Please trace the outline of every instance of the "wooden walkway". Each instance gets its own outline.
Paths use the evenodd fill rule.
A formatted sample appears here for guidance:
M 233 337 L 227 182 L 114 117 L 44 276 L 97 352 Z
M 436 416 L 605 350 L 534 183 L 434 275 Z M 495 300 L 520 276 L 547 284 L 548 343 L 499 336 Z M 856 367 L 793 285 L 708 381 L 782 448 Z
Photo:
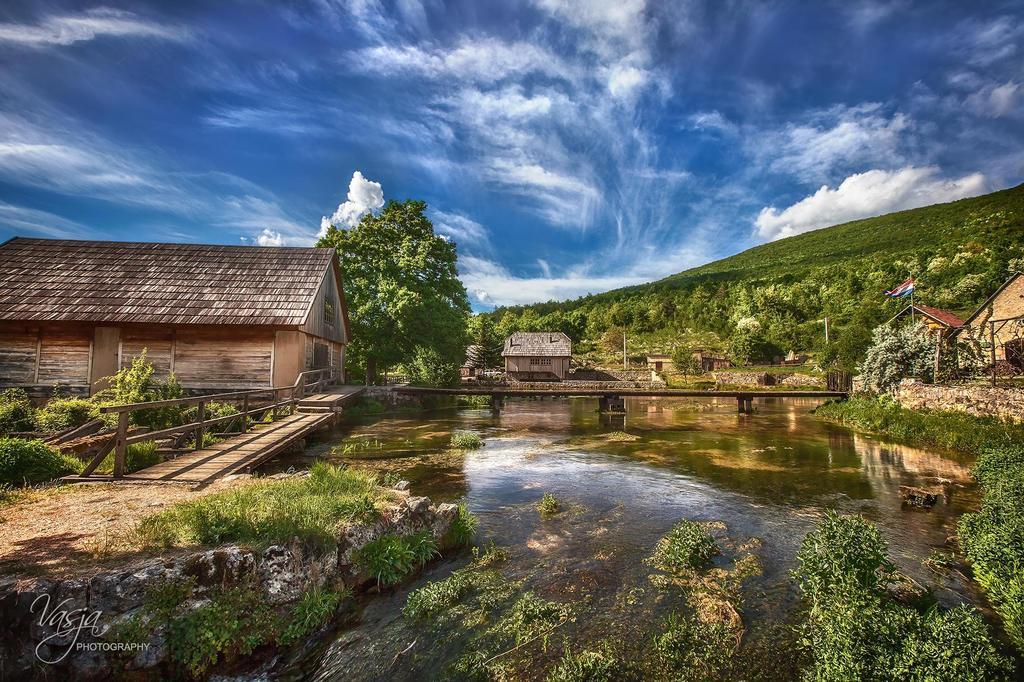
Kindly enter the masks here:
M 296 413 L 245 434 L 235 436 L 205 448 L 181 455 L 175 458 L 124 476 L 121 480 L 199 483 L 208 483 L 225 476 L 250 470 L 285 450 L 310 433 L 324 426 L 334 418 L 333 414 L 318 414 Z
M 111 476 L 70 476 L 63 478 L 63 482 L 107 482 L 116 481 L 206 484 L 229 475 L 249 471 L 291 447 L 311 433 L 332 423 L 342 408 L 365 390 L 363 386 L 338 386 L 327 391 L 300 399 L 296 404 L 297 410 L 270 423 L 256 425 L 248 432 L 231 436 L 210 446 L 182 454 L 174 458 L 115 479 Z

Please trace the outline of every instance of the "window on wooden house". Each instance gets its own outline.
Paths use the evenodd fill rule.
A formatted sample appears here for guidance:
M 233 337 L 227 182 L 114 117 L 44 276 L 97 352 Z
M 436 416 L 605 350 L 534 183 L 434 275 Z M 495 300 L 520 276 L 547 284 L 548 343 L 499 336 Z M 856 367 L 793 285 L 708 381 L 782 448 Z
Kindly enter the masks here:
M 551 366 L 552 362 L 552 358 L 530 358 L 530 366 Z
M 328 325 L 332 326 L 335 324 L 336 316 L 336 311 L 334 301 L 329 297 L 325 297 L 323 308 L 323 322 Z

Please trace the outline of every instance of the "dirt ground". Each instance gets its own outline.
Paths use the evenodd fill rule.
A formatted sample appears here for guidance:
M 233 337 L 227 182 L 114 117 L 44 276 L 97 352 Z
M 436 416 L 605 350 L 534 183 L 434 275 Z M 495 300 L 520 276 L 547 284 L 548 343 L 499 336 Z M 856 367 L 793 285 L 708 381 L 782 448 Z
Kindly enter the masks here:
M 215 483 L 198 491 L 194 485 L 133 483 L 68 485 L 19 493 L 14 501 L 0 508 L 0 576 L 69 576 L 95 568 L 114 558 L 119 538 L 132 529 L 138 521 L 173 503 L 207 495 L 247 483 L 247 477 Z

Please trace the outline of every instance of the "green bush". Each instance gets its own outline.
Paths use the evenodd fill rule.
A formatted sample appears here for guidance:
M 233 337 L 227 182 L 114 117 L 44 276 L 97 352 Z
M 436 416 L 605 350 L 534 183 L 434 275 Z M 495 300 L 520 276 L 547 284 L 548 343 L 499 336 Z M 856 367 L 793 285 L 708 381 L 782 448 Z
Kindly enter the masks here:
M 92 397 L 100 405 L 114 405 L 177 399 L 184 396 L 184 391 L 173 375 L 163 382 L 153 378 L 154 368 L 146 359 L 146 350 L 134 358 L 131 365 L 123 368 L 109 378 L 110 386 Z M 180 405 L 134 412 L 130 418 L 132 424 L 158 430 L 182 423 L 181 419 L 184 408 Z M 107 424 L 112 426 L 116 424 L 117 414 L 105 414 L 101 416 Z
M 429 387 L 440 387 L 457 386 L 460 380 L 459 367 L 459 362 L 444 358 L 433 348 L 420 346 L 416 348 L 413 359 L 407 366 L 411 384 Z
M 21 389 L 5 389 L 0 392 L 0 435 L 16 432 L 31 431 L 34 425 L 33 418 L 33 409 L 26 393 Z
M 157 452 L 157 445 L 155 441 L 143 441 L 127 445 L 125 455 L 125 473 L 132 473 L 154 465 L 163 461 L 163 457 Z M 110 453 L 96 468 L 96 473 L 107 474 L 113 472 L 114 454 Z
M 868 390 L 877 393 L 889 393 L 895 390 L 904 378 L 915 378 L 930 382 L 934 379 L 934 361 L 936 338 L 922 322 L 916 325 L 881 325 L 874 330 L 872 344 L 868 349 L 864 360 L 858 368 Z
M 828 512 L 816 530 L 806 536 L 797 557 L 799 565 L 794 574 L 808 606 L 800 640 L 809 661 L 804 678 L 812 680 L 994 680 L 1007 678 L 1011 671 L 1011 663 L 998 653 L 982 620 L 967 606 L 944 612 L 935 607 L 923 614 L 894 600 L 884 588 L 897 577 L 887 555 L 887 544 L 875 527 L 862 519 Z
M 654 554 L 654 561 L 657 566 L 667 571 L 685 571 L 705 567 L 719 551 L 716 541 L 701 524 L 686 519 L 675 525 L 659 542 Z
M 311 635 L 330 621 L 342 600 L 350 595 L 351 591 L 343 590 L 339 591 L 323 587 L 315 586 L 306 590 L 292 609 L 291 615 L 283 630 L 278 637 L 278 642 L 284 646 L 289 646 Z
M 214 401 L 204 404 L 204 418 L 208 420 L 239 414 L 239 409 L 228 403 Z M 208 432 L 215 434 L 222 433 L 231 430 L 240 430 L 239 420 L 227 420 L 208 427 Z M 182 423 L 190 423 L 198 420 L 198 406 L 193 405 L 182 411 L 181 417 Z
M 721 679 L 730 662 L 737 641 L 735 632 L 724 622 L 705 622 L 696 617 L 673 613 L 667 617 L 665 631 L 655 638 L 654 648 L 664 665 L 675 674 L 672 678 L 683 680 L 704 680 Z
M 35 423 L 38 430 L 48 432 L 56 432 L 79 426 L 98 417 L 98 406 L 95 402 L 82 398 L 52 398 L 42 407 L 35 412 Z
M 64 476 L 80 473 L 84 464 L 78 459 L 67 456 L 40 440 L 28 440 L 16 438 L 4 437 L 0 439 L 0 484 L 20 486 L 50 481 Z
M 991 449 L 980 456 L 972 472 L 982 488 L 981 506 L 977 512 L 964 514 L 959 523 L 958 532 L 960 544 L 971 563 L 975 579 L 984 588 L 997 611 L 1002 616 L 1007 633 L 1019 649 L 1024 653 L 1024 447 Z
M 285 543 L 296 537 L 316 549 L 330 549 L 336 546 L 338 531 L 353 518 L 361 518 L 383 497 L 374 475 L 318 462 L 311 469 L 307 478 L 256 482 L 244 487 L 178 503 L 140 522 L 136 530 L 137 539 L 146 547 L 165 547 L 197 545 L 215 545 L 227 542 L 249 543 L 260 547 Z

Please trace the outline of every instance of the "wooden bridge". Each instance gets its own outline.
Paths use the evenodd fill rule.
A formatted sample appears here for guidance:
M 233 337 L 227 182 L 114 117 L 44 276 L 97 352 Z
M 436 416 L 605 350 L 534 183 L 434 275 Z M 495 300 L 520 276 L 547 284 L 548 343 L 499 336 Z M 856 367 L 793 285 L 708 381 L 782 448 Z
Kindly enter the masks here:
M 711 390 L 656 389 L 644 388 L 629 389 L 625 388 L 575 388 L 552 383 L 552 389 L 520 389 L 505 387 L 429 388 L 406 386 L 395 387 L 396 392 L 409 395 L 450 395 L 471 396 L 476 395 L 491 396 L 493 407 L 500 408 L 505 397 L 598 397 L 600 412 L 625 412 L 624 399 L 628 397 L 689 397 L 712 398 L 736 398 L 739 413 L 751 414 L 753 410 L 753 398 L 821 398 L 845 400 L 849 393 L 841 391 L 731 390 L 721 391 Z
M 106 435 L 106 440 L 80 475 L 62 478 L 66 482 L 117 481 L 142 481 L 206 483 L 231 474 L 248 471 L 299 443 L 309 434 L 333 423 L 339 411 L 366 389 L 360 386 L 330 386 L 329 374 L 324 369 L 301 373 L 292 386 L 247 390 L 177 399 L 101 407 L 100 412 L 119 415 L 116 432 Z M 197 417 L 195 421 L 154 431 L 142 428 L 130 429 L 130 415 L 152 410 L 195 405 Z M 159 451 L 172 456 L 166 460 L 142 470 L 129 473 L 125 471 L 125 458 L 128 445 L 146 441 L 168 442 L 173 446 Z M 211 402 L 232 402 L 239 405 L 238 413 L 207 419 L 206 409 Z M 113 475 L 97 476 L 92 473 L 112 451 L 114 455 Z M 216 432 L 217 442 L 205 445 L 205 435 L 217 424 L 238 430 Z M 192 446 L 187 448 L 176 447 L 189 442 Z

